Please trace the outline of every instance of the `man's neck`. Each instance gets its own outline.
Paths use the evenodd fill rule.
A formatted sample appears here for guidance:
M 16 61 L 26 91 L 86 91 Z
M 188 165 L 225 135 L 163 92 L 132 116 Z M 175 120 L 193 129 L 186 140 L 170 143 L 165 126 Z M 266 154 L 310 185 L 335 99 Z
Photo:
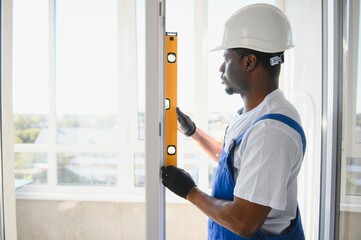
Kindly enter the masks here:
M 259 91 L 247 94 L 241 94 L 242 100 L 243 98 L 244 106 L 243 113 L 250 111 L 258 106 L 264 100 L 266 96 L 278 88 L 271 88 L 266 91 Z

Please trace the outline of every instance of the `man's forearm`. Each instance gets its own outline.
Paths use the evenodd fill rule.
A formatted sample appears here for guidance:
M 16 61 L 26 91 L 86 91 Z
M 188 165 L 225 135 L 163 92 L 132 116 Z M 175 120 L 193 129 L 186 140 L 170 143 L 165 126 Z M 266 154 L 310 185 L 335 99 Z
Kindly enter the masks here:
M 234 201 L 229 201 L 215 198 L 203 192 L 199 188 L 195 187 L 190 190 L 187 196 L 187 200 L 194 204 L 197 207 L 205 214 L 219 224 L 225 227 L 236 234 L 245 237 L 251 237 L 263 224 L 271 208 L 255 204 L 236 197 Z
M 191 136 L 201 147 L 211 158 L 217 162 L 218 162 L 218 160 L 222 150 L 222 143 L 219 142 L 214 139 L 200 129 L 198 128 L 197 127 L 195 133 Z

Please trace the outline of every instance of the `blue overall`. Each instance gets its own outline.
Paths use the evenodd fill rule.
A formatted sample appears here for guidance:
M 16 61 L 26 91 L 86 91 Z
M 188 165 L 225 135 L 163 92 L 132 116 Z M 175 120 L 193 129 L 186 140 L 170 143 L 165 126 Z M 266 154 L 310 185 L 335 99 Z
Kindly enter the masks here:
M 234 197 L 233 193 L 235 185 L 234 180 L 233 160 L 235 147 L 240 144 L 246 132 L 249 128 L 248 128 L 230 145 L 230 149 L 227 154 L 222 148 L 222 153 L 220 157 L 213 184 L 212 192 L 212 196 L 218 199 L 233 201 Z M 234 240 L 257 239 L 290 240 L 288 239 L 297 240 L 304 240 L 304 234 L 298 207 L 297 209 L 297 214 L 296 218 L 292 220 L 289 229 L 285 234 L 278 236 L 271 235 L 273 236 L 262 234 L 260 231 L 256 233 L 254 237 L 250 238 L 244 238 L 237 235 L 220 225 L 211 219 L 208 220 L 208 240 Z M 303 152 L 305 152 L 306 144 L 306 139 L 302 127 L 294 120 L 282 114 L 266 114 L 257 119 L 251 125 L 251 126 L 257 122 L 264 119 L 272 119 L 280 121 L 295 129 L 301 136 L 303 147 Z

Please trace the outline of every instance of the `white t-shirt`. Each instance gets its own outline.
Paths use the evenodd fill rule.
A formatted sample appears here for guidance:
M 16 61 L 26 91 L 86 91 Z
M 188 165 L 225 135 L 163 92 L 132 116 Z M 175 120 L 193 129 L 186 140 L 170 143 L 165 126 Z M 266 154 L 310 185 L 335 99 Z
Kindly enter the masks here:
M 291 220 L 296 217 L 297 195 L 297 176 L 301 167 L 303 156 L 302 140 L 298 132 L 284 123 L 276 120 L 266 119 L 258 122 L 248 129 L 241 143 L 234 151 L 234 163 L 235 183 L 234 196 L 259 204 L 272 208 L 261 230 L 275 234 L 279 234 L 289 225 Z M 236 138 L 259 117 L 265 114 L 272 113 L 279 113 L 290 117 L 301 125 L 299 114 L 290 102 L 286 100 L 281 90 L 277 89 L 268 95 L 257 107 L 246 113 L 236 114 L 229 125 L 225 139 L 225 149 L 228 151 L 230 143 Z

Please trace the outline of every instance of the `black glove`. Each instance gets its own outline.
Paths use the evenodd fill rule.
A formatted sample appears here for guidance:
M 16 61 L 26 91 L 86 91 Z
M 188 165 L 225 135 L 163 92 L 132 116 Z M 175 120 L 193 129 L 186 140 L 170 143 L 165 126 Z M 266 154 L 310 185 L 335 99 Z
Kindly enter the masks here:
M 192 188 L 196 186 L 196 185 L 189 173 L 184 170 L 171 165 L 166 167 L 164 166 L 161 168 L 162 172 L 162 179 L 163 185 L 176 194 L 181 197 L 186 198 L 187 195 Z
M 196 126 L 194 122 L 185 114 L 177 107 L 176 110 L 178 121 L 180 125 L 180 128 L 181 132 L 187 136 L 190 136 L 194 134 L 196 130 Z

